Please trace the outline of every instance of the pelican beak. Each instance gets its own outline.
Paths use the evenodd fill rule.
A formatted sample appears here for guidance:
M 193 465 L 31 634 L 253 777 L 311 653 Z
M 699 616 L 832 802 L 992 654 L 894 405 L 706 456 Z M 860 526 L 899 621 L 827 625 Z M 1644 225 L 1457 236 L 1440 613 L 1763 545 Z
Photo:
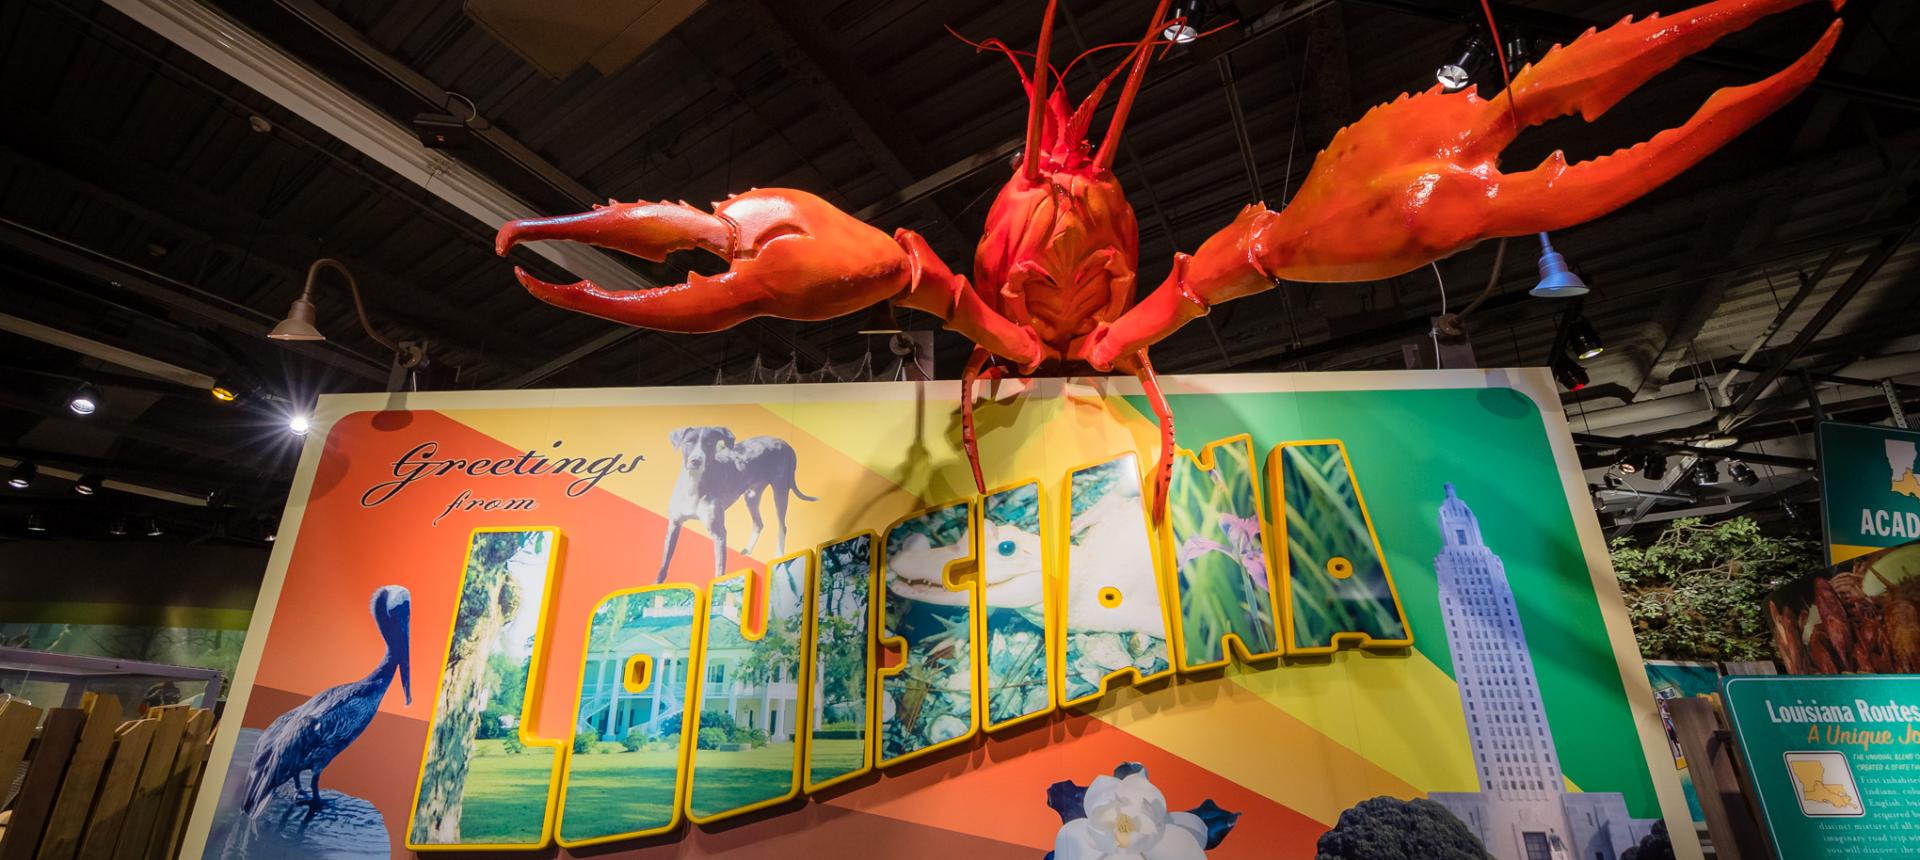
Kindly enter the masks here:
M 398 643 L 397 655 L 400 679 L 406 704 L 411 705 L 410 662 L 409 644 L 403 637 Z

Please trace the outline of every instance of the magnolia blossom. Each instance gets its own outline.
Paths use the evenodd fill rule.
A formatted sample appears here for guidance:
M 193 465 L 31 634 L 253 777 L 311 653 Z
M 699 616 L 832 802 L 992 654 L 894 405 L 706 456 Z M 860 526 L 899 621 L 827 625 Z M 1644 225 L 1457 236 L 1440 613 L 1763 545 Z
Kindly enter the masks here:
M 1096 776 L 1084 795 L 1084 817 L 1066 821 L 1057 834 L 1053 857 L 1057 860 L 1204 860 L 1209 829 L 1199 816 L 1188 812 L 1168 811 L 1164 795 L 1149 780 L 1144 769 L 1138 769 L 1122 777 Z

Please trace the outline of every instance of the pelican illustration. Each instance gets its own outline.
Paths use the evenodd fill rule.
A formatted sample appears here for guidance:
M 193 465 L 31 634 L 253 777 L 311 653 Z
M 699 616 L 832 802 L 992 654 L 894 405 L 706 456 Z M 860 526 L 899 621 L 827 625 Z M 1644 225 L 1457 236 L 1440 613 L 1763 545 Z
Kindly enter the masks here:
M 409 645 L 410 592 L 402 586 L 388 585 L 375 590 L 369 606 L 386 645 L 386 654 L 369 675 L 357 681 L 329 688 L 275 719 L 259 737 L 245 790 L 242 812 L 252 816 L 282 783 L 292 780 L 297 795 L 301 789 L 297 774 L 310 771 L 309 796 L 302 801 L 317 808 L 323 803 L 318 783 L 321 772 L 369 726 L 397 668 L 407 704 L 411 703 Z

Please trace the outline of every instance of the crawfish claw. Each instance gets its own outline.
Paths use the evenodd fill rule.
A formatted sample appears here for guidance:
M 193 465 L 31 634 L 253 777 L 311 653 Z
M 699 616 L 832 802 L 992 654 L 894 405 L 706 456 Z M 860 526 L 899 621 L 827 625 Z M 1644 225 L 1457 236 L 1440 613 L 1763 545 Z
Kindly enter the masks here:
M 1718 0 L 1665 17 L 1631 18 L 1552 50 L 1514 76 L 1508 90 L 1487 100 L 1470 87 L 1453 93 L 1436 88 L 1379 106 L 1336 135 L 1318 158 L 1291 205 L 1246 237 L 1265 276 L 1304 281 L 1337 282 L 1385 278 L 1412 270 L 1490 238 L 1550 231 L 1603 216 L 1640 197 L 1690 167 L 1785 104 L 1811 82 L 1832 49 L 1842 24 L 1834 20 L 1819 41 L 1790 67 L 1756 84 L 1720 90 L 1683 126 L 1606 157 L 1569 166 L 1558 152 L 1534 170 L 1508 174 L 1500 170 L 1500 155 L 1522 130 L 1574 113 L 1591 122 L 1663 70 L 1762 18 L 1813 0 Z
M 579 214 L 516 220 L 503 225 L 496 238 L 496 253 L 504 255 L 522 241 L 560 240 L 583 242 L 658 262 L 675 250 L 702 249 L 729 261 L 729 271 L 712 277 L 692 273 L 684 283 L 633 291 L 609 291 L 587 281 L 566 285 L 548 283 L 516 269 L 516 277 L 529 292 L 548 303 L 630 325 L 683 333 L 717 332 L 759 315 L 818 321 L 854 312 L 898 294 L 910 281 L 907 254 L 892 238 L 813 195 L 788 189 L 762 189 L 731 197 L 708 212 L 686 204 L 661 202 L 609 203 Z

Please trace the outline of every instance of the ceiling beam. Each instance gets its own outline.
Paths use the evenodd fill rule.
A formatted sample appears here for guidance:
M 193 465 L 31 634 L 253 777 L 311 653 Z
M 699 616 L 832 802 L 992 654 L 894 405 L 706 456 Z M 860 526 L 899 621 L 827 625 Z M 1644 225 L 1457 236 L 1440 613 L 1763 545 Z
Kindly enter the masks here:
M 218 194 L 124 154 L 111 152 L 64 130 L 57 120 L 16 110 L 12 114 L 21 121 L 0 127 L 0 164 L 11 163 L 113 205 L 156 226 L 214 248 L 230 258 L 265 268 L 285 284 L 284 301 L 293 300 L 319 245 L 316 240 L 281 226 L 273 219 L 241 206 L 229 195 Z M 499 321 L 483 318 L 410 281 L 377 268 L 349 250 L 329 249 L 326 255 L 341 259 L 375 298 L 375 315 L 397 320 L 417 330 L 434 343 L 461 348 L 478 363 L 493 364 L 502 375 L 532 365 L 539 359 L 527 350 L 490 343 L 484 346 L 464 341 L 456 332 L 483 332 L 500 328 Z
M 1723 430 L 1736 426 L 1745 418 L 1748 408 L 1765 392 L 1820 333 L 1878 272 L 1881 268 L 1920 227 L 1920 222 L 1914 222 L 1901 229 L 1886 234 L 1873 251 L 1834 292 L 1764 372 L 1746 386 L 1730 405 L 1721 413 L 1720 424 Z
M 222 13 L 194 0 L 105 0 L 112 7 L 199 58 L 477 220 L 489 231 L 508 221 L 541 215 L 533 206 L 444 152 L 425 149 L 411 130 L 383 114 Z M 534 251 L 575 275 L 610 289 L 631 290 L 657 286 L 638 273 L 588 245 L 550 241 L 532 246 Z
M 187 317 L 250 337 L 265 338 L 273 326 L 273 318 L 252 309 L 237 305 L 223 306 L 194 296 L 196 289 L 156 273 L 145 270 L 0 217 L 0 244 L 93 280 L 110 284 Z M 385 385 L 389 373 L 386 365 L 334 343 L 286 342 L 287 349 L 343 371 Z
M 315 0 L 277 0 L 278 5 L 364 63 L 437 110 L 456 110 L 451 93 L 387 52 Z M 500 126 L 478 116 L 469 125 L 472 134 L 492 147 L 529 174 L 583 208 L 599 202 L 602 198 L 572 176 L 537 154 Z
M 0 313 L 0 331 L 6 331 L 158 378 L 203 391 L 210 389 L 217 383 L 214 377 L 116 346 L 8 314 Z

